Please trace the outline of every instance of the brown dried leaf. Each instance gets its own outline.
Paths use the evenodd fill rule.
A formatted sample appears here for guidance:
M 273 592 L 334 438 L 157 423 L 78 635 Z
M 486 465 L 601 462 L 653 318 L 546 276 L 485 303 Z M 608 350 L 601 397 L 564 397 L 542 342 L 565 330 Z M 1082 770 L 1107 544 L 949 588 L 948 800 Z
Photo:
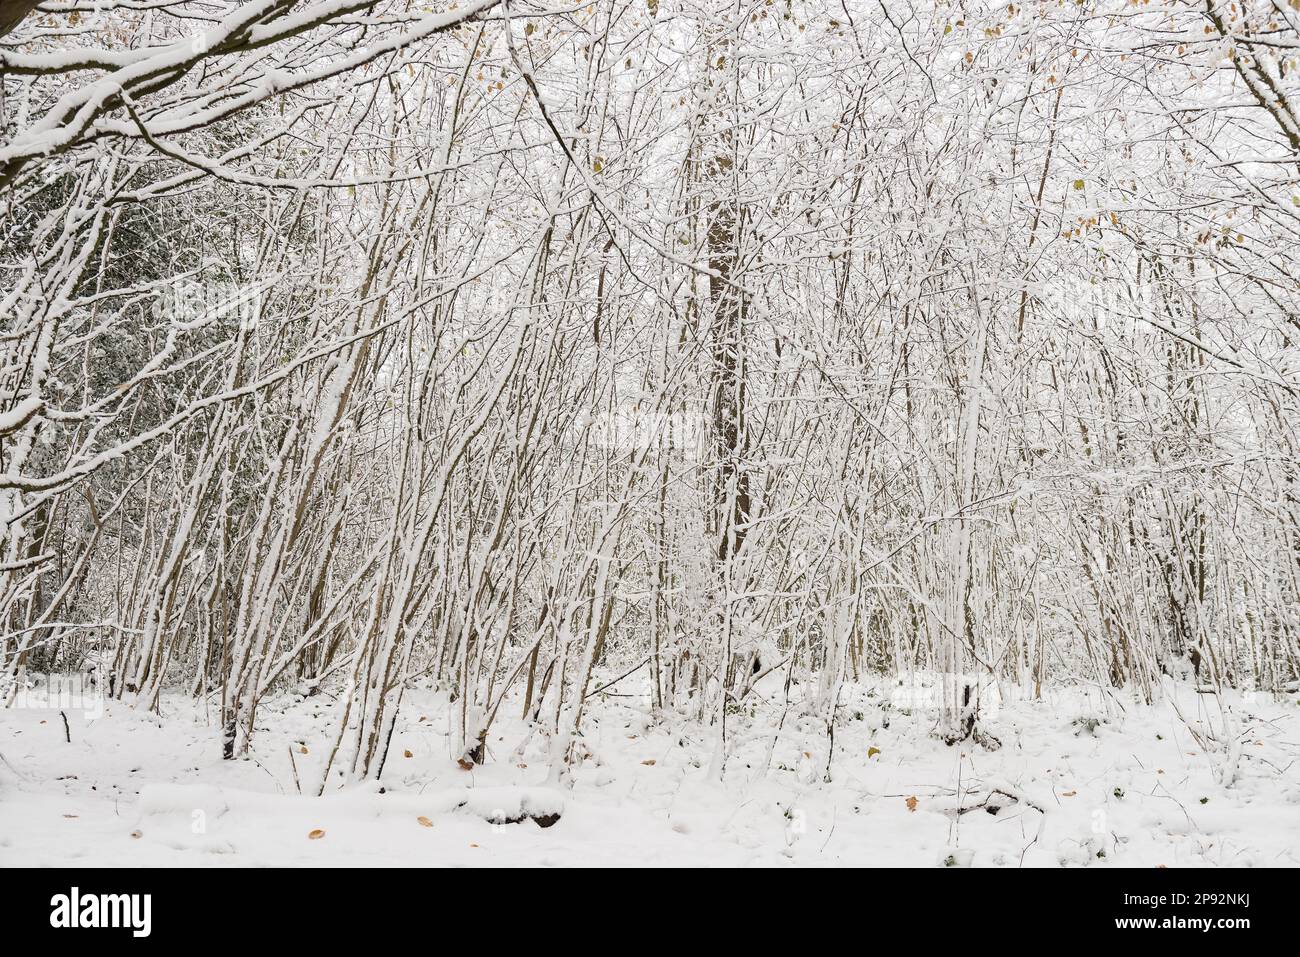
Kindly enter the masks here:
M 427 816 L 417 816 L 417 821 L 422 827 L 431 828 L 434 826 L 432 821 Z
M 905 801 L 907 807 L 910 812 L 915 812 L 918 805 L 918 799 L 914 796 L 909 796 Z
M 319 840 L 325 836 L 325 830 L 317 828 L 309 832 L 308 838 L 312 840 Z

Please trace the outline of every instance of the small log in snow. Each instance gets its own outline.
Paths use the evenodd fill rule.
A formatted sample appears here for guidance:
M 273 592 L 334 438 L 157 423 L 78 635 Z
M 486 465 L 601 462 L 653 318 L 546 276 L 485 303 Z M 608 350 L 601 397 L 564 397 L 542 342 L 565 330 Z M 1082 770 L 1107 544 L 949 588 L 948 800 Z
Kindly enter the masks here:
M 542 828 L 549 827 L 557 823 L 564 811 L 564 800 L 559 792 L 548 788 L 493 787 L 467 789 L 457 807 L 482 817 L 490 823 L 499 824 L 519 823 L 530 818 Z

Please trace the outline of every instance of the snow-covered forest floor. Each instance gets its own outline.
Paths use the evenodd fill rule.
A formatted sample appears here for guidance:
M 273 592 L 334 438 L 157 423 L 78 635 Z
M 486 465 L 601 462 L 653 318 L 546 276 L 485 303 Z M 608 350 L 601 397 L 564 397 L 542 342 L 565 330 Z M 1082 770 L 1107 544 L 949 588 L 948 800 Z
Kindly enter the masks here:
M 102 715 L 71 709 L 66 733 L 59 710 L 31 707 L 0 710 L 0 865 L 795 865 L 1096 867 L 1295 866 L 1300 860 L 1300 701 L 1263 694 L 1225 697 L 1230 717 L 1188 683 L 1165 682 L 1165 697 L 1150 707 L 1123 695 L 1044 688 L 1042 699 L 1002 700 L 984 714 L 1003 747 L 945 746 L 929 734 L 933 713 L 909 706 L 925 689 L 892 681 L 846 685 L 840 696 L 832 748 L 825 723 L 800 716 L 797 684 L 786 707 L 779 676 L 761 683 L 763 704 L 729 715 L 727 757 L 721 783 L 712 779 L 717 729 L 677 717 L 655 717 L 631 680 L 622 696 L 595 695 L 569 785 L 548 781 L 547 744 L 513 715 L 495 723 L 484 765 L 462 771 L 450 743 L 447 695 L 417 687 L 404 702 L 380 782 L 345 785 L 341 776 L 315 798 L 339 718 L 340 700 L 329 694 L 279 697 L 264 708 L 248 759 L 222 762 L 215 715 L 186 696 L 164 697 L 161 717 L 108 701 Z M 547 828 L 528 818 L 559 813 Z

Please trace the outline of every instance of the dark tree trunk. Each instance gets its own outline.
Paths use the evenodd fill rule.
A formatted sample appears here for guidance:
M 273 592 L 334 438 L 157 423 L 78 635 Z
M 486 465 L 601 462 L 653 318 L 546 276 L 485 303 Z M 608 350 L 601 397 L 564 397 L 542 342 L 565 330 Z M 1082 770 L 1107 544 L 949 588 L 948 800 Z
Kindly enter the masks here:
M 37 6 L 36 0 L 0 0 L 0 37 L 5 36 L 18 26 Z

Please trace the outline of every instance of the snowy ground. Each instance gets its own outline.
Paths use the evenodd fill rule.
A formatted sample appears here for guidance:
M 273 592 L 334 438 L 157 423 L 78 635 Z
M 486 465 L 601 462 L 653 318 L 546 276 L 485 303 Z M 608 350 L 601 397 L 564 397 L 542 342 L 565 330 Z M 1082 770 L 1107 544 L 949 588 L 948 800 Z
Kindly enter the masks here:
M 263 710 L 251 759 L 223 763 L 211 716 L 186 699 L 166 699 L 163 719 L 113 701 L 100 718 L 70 709 L 70 744 L 58 711 L 29 706 L 0 712 L 0 865 L 496 865 L 1279 866 L 1300 864 L 1300 702 L 1261 694 L 1234 701 L 1227 727 L 1212 698 L 1183 685 L 1154 707 L 1077 691 L 1044 693 L 1044 700 L 1003 701 L 989 725 L 1005 745 L 999 751 L 946 747 L 929 737 L 931 718 L 905 704 L 896 685 L 852 686 L 841 693 L 828 784 L 826 724 L 782 707 L 779 682 L 760 708 L 730 716 L 731 753 L 722 784 L 708 779 L 716 732 L 682 718 L 656 720 L 639 696 L 593 698 L 572 789 L 548 788 L 544 740 L 514 718 L 493 729 L 488 763 L 466 772 L 449 756 L 447 699 L 430 690 L 407 697 L 382 786 L 330 787 L 325 798 L 303 797 L 317 786 L 339 712 L 330 697 L 288 698 Z M 532 822 L 493 823 L 522 813 L 562 815 L 550 828 Z M 1206 745 L 1205 730 L 1236 745 Z

